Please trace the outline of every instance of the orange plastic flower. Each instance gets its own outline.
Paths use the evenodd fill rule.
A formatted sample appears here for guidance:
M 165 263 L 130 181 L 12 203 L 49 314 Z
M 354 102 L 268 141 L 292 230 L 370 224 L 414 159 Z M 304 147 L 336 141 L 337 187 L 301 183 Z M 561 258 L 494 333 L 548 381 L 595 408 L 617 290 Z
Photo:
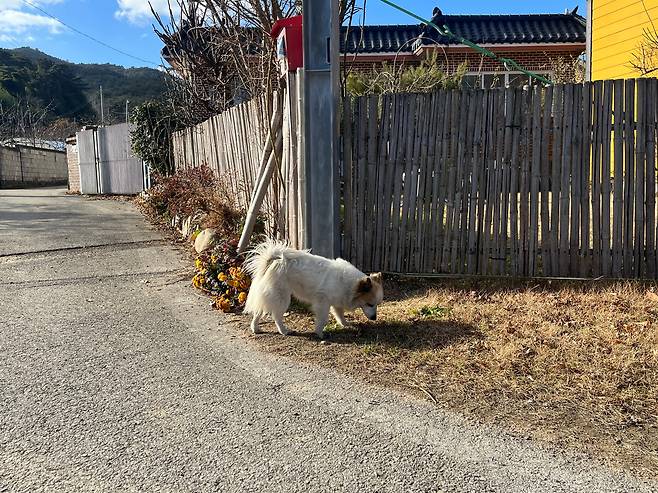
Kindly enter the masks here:
M 220 309 L 224 312 L 229 312 L 232 308 L 231 304 L 229 300 L 222 296 L 222 297 L 219 298 L 218 303 Z
M 240 304 L 244 304 L 246 301 L 247 297 L 247 293 L 243 291 L 244 292 L 240 292 L 238 296 L 238 300 Z

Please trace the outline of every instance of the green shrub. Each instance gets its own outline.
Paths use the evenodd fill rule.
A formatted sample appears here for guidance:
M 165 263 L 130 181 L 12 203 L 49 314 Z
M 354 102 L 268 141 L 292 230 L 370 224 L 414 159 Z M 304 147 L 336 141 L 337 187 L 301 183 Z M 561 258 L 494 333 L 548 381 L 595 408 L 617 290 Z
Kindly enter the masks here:
M 438 61 L 436 54 L 424 59 L 419 66 L 391 65 L 384 63 L 381 70 L 373 71 L 369 73 L 354 72 L 348 73 L 346 85 L 347 92 L 352 96 L 361 96 L 371 94 L 416 93 L 426 93 L 435 91 L 439 89 L 455 89 L 461 87 L 462 79 L 466 72 L 468 66 L 465 62 L 460 65 L 454 73 L 450 74 L 444 71 Z

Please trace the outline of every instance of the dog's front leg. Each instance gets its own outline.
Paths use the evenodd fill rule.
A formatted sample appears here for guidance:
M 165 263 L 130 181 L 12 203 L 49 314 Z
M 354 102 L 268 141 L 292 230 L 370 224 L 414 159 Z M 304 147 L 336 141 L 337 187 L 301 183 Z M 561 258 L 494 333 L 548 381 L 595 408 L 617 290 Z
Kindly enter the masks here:
M 329 313 L 329 306 L 322 304 L 316 304 L 313 308 L 316 317 L 315 320 L 315 333 L 319 339 L 324 339 L 325 337 L 324 328 L 327 324 Z
M 347 322 L 344 317 L 344 310 L 341 308 L 337 308 L 339 307 L 332 306 L 331 308 L 331 312 L 333 315 L 338 324 L 342 327 L 346 327 L 348 325 Z

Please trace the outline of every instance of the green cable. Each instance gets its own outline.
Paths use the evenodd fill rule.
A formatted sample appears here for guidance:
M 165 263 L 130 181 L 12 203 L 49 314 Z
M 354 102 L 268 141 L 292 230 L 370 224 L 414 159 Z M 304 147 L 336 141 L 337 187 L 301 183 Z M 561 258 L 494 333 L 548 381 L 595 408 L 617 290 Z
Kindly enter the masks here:
M 379 0 L 384 3 L 432 27 L 438 31 L 440 35 L 448 37 L 458 41 L 460 43 L 467 46 L 480 53 L 501 63 L 508 69 L 511 67 L 547 85 L 551 85 L 554 83 L 546 78 L 528 70 L 519 65 L 516 61 L 508 58 L 498 56 L 494 53 L 466 39 L 451 32 L 449 28 L 445 25 L 441 28 L 429 20 L 425 19 L 397 4 L 389 0 Z

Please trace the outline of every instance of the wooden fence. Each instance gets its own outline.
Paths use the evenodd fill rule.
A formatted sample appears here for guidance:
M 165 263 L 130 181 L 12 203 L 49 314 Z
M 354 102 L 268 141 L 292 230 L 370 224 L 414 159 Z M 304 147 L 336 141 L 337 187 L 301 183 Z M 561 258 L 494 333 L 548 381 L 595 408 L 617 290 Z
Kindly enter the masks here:
M 656 135 L 658 116 L 658 83 L 655 78 L 560 85 L 545 88 L 441 91 L 425 95 L 396 95 L 360 97 L 346 105 L 343 120 L 343 256 L 365 270 L 407 273 L 580 277 L 656 277 Z
M 263 154 L 272 114 L 276 105 L 282 105 L 283 119 L 273 133 L 282 133 L 281 145 L 274 151 L 280 164 L 268 187 L 266 196 L 261 210 L 266 220 L 266 232 L 269 236 L 288 239 L 295 247 L 301 247 L 304 233 L 303 223 L 304 175 L 299 165 L 300 159 L 299 135 L 296 129 L 301 109 L 298 104 L 297 79 L 291 74 L 288 83 L 289 89 L 274 97 L 274 101 L 260 98 L 238 105 L 197 125 L 175 133 L 173 137 L 173 147 L 175 166 L 177 170 L 206 165 L 213 169 L 234 198 L 238 207 L 247 210 L 254 195 L 254 189 L 262 172 L 259 165 L 263 160 Z

